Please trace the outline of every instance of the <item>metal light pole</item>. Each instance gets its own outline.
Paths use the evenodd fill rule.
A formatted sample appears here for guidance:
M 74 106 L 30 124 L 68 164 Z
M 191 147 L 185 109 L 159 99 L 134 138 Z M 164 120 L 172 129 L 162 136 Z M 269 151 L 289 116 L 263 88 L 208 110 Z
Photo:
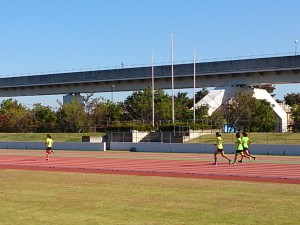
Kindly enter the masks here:
M 152 125 L 154 128 L 155 114 L 155 110 L 154 106 L 155 108 L 154 101 L 154 96 L 155 98 L 154 93 L 154 55 L 152 52 Z
M 174 101 L 174 58 L 173 43 L 173 32 L 171 32 L 171 74 L 172 78 L 171 76 L 172 86 L 172 123 L 176 122 L 175 121 L 175 119 L 174 106 L 175 106 Z
M 195 124 L 196 116 L 196 110 L 195 106 L 196 104 L 195 100 L 196 92 L 195 94 L 196 82 L 196 49 L 194 49 L 194 75 L 193 79 L 194 78 L 193 93 L 193 120 Z

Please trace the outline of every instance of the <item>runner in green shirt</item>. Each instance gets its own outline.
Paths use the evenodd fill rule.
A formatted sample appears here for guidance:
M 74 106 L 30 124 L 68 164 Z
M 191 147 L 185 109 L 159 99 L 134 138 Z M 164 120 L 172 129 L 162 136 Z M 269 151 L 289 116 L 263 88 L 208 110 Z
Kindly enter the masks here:
M 214 153 L 214 161 L 215 159 L 214 165 L 217 165 L 217 156 L 219 153 L 223 156 L 222 157 L 226 158 L 229 162 L 230 165 L 231 161 L 226 155 L 225 155 L 223 147 L 223 142 L 221 136 L 222 135 L 218 132 L 216 132 L 216 142 L 217 143 L 213 144 L 217 146 L 217 148 Z
M 240 136 L 240 135 L 239 131 L 237 134 L 236 132 L 236 140 L 235 142 L 236 146 L 236 150 L 235 157 L 233 163 L 234 164 L 236 164 L 237 156 L 240 154 L 242 158 L 244 157 L 243 150 L 242 140 Z
M 249 158 L 251 162 L 251 158 L 254 158 L 252 159 L 256 160 L 256 157 L 250 154 L 249 150 L 249 146 L 251 142 L 251 140 L 248 136 L 246 132 L 244 132 L 243 131 L 242 136 L 243 134 L 242 141 L 243 148 L 244 158 L 245 156 Z M 242 162 L 243 158 L 242 156 L 242 159 L 238 162 Z

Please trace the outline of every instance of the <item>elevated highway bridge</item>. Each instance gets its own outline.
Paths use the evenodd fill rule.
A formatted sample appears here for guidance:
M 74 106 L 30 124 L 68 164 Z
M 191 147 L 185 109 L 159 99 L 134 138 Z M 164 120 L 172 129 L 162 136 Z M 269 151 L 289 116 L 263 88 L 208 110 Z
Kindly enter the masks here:
M 152 66 L 147 67 L 143 67 L 77 72 L 37 75 L 0 78 L 0 97 L 11 97 L 26 96 L 47 95 L 91 93 L 111 92 L 113 87 L 113 92 L 120 91 L 131 91 L 140 90 L 151 85 L 152 75 Z M 267 83 L 273 84 L 296 83 L 300 83 L 300 56 L 285 56 L 281 57 L 276 57 L 236 60 L 196 63 L 196 88 L 210 87 L 231 86 L 248 86 Z M 192 88 L 194 84 L 194 63 L 188 64 L 180 64 L 174 65 L 174 88 L 179 89 Z M 155 89 L 171 89 L 171 65 L 154 66 Z

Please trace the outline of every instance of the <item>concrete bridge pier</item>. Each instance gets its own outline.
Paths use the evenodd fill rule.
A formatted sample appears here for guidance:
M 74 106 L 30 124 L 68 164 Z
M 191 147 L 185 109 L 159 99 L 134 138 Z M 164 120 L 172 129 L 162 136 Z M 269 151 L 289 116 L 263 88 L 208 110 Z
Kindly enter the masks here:
M 84 97 L 79 94 L 81 93 L 68 93 L 67 95 L 63 96 L 63 104 L 68 104 L 72 102 L 72 101 L 76 101 L 83 104 L 84 102 Z

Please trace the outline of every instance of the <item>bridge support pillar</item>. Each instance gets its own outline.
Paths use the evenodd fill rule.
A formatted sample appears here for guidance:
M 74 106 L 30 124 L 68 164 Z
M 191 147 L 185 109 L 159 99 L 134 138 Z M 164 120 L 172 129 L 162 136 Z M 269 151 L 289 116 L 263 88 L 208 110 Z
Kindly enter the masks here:
M 72 102 L 72 101 L 76 101 L 83 104 L 84 102 L 83 96 L 80 95 L 80 93 L 70 93 L 65 96 L 63 96 L 63 104 L 68 104 Z
M 209 106 L 208 114 L 210 115 L 216 110 L 223 105 L 226 101 L 235 97 L 237 93 L 242 92 L 247 93 L 245 94 L 250 94 L 257 99 L 266 100 L 271 104 L 276 115 L 278 116 L 280 125 L 279 130 L 281 132 L 287 132 L 287 114 L 284 110 L 266 90 L 264 89 L 253 88 L 245 86 L 239 87 L 241 86 L 227 86 L 225 87 L 219 87 L 214 89 L 197 103 L 196 106 L 207 105 Z

